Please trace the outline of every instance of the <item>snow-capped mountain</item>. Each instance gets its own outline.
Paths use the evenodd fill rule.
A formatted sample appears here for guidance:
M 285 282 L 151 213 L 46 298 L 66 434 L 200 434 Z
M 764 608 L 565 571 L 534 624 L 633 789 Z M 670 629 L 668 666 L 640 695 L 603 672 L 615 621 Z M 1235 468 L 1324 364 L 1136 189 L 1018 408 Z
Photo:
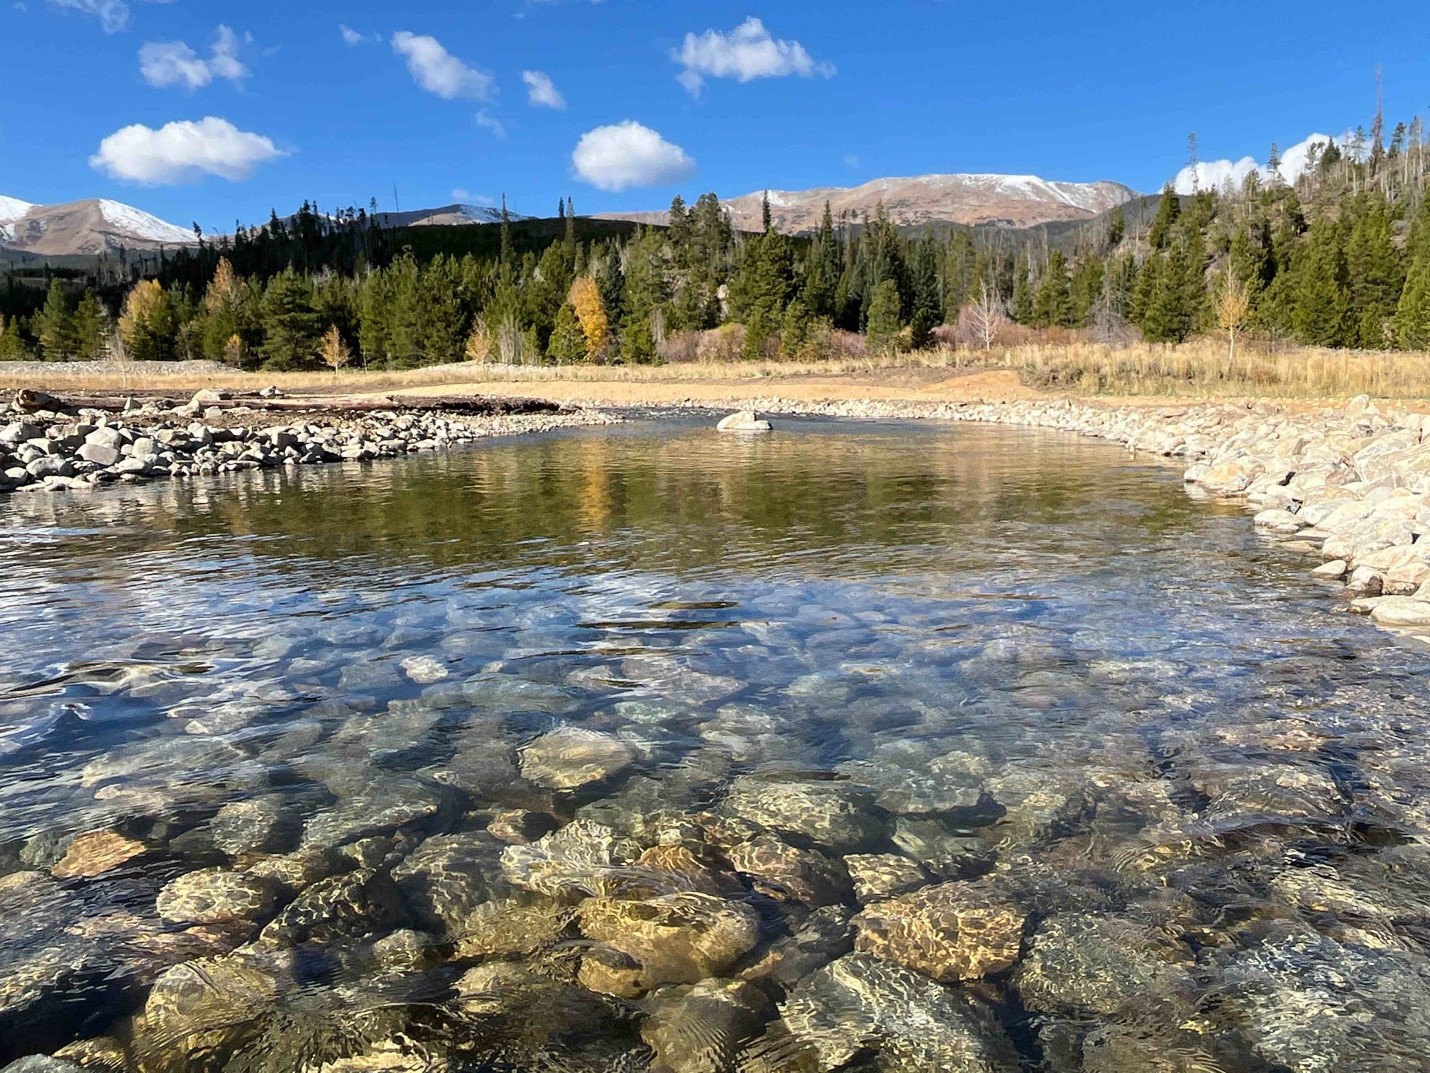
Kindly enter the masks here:
M 423 226 L 454 226 L 500 222 L 503 213 L 500 208 L 467 204 L 453 204 L 441 207 L 400 212 L 385 212 L 377 214 L 377 220 L 380 226 L 389 227 Z M 515 212 L 508 212 L 510 219 L 520 220 L 528 218 Z
M 827 201 L 837 222 L 843 212 L 857 220 L 882 204 L 896 225 L 939 223 L 990 224 L 1024 227 L 1055 221 L 1087 219 L 1133 199 L 1137 192 L 1121 184 L 1107 181 L 1080 183 L 1050 181 L 1034 176 L 982 174 L 939 174 L 910 177 L 878 179 L 856 187 L 828 187 L 799 191 L 769 190 L 772 222 L 781 231 L 796 233 L 817 229 Z M 762 192 L 736 197 L 724 202 L 737 228 L 756 231 L 760 227 Z M 663 222 L 666 212 L 606 214 L 607 218 Z
M 93 255 L 120 249 L 151 249 L 161 246 L 193 245 L 196 240 L 192 231 L 166 222 L 131 206 L 105 199 L 90 199 L 55 205 L 36 205 L 6 197 L 0 197 L 0 246 L 42 256 Z

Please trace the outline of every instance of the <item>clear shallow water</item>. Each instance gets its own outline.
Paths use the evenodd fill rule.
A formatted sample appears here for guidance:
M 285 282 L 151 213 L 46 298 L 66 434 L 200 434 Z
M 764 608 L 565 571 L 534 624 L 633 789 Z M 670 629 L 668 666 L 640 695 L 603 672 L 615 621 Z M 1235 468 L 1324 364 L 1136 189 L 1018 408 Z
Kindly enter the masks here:
M 768 438 L 731 438 L 688 424 L 647 424 L 538 438 L 386 464 L 117 489 L 79 500 L 15 496 L 0 504 L 0 632 L 0 1058 L 101 1039 L 68 1052 L 109 1068 L 814 1069 L 964 1069 L 1313 1071 L 1425 1068 L 1430 1032 L 1430 883 L 1426 656 L 1343 614 L 1297 556 L 1257 540 L 1239 508 L 1190 501 L 1172 470 L 1095 442 L 1033 431 L 794 422 Z M 952 881 L 954 903 L 990 898 L 1015 918 L 1011 952 L 920 1000 L 909 977 L 848 951 L 883 894 Z M 639 945 L 592 920 L 589 895 L 647 899 L 696 889 L 756 921 L 735 955 L 612 984 Z M 981 1041 L 978 1065 L 915 1047 L 930 1001 L 971 1004 L 933 1018 Z M 706 978 L 751 980 L 732 1021 L 690 1000 L 688 986 Z M 241 891 L 219 879 L 181 899 L 172 885 L 191 873 L 249 876 Z M 943 929 L 934 946 L 983 951 L 969 924 Z M 493 919 L 517 923 L 530 942 L 492 939 Z M 830 991 L 827 964 L 839 958 L 852 987 Z

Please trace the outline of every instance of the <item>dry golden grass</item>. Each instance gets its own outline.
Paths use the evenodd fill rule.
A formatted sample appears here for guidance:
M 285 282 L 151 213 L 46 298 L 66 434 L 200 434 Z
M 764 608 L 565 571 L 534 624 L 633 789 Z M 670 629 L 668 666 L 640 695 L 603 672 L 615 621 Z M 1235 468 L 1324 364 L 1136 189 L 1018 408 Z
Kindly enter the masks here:
M 1087 343 L 1053 346 L 1035 344 L 989 351 L 946 351 L 950 366 L 1015 369 L 1031 387 L 1080 395 L 1221 397 L 1340 398 L 1362 394 L 1399 399 L 1430 399 L 1430 353 L 1361 351 L 1297 348 L 1268 354 L 1240 344 L 1231 362 L 1225 341 L 1204 338 L 1177 346 L 1142 344 L 1116 347 Z
M 683 385 L 755 384 L 767 380 L 771 387 L 817 381 L 827 384 L 845 377 L 851 389 L 865 383 L 885 397 L 901 384 L 921 387 L 917 394 L 926 399 L 941 370 L 954 375 L 984 370 L 1017 374 L 1030 389 L 1060 395 L 1137 397 L 1337 399 L 1361 394 L 1400 399 L 1430 399 L 1430 353 L 1362 352 L 1301 348 L 1269 353 L 1239 344 L 1235 360 L 1229 363 L 1224 341 L 1208 338 L 1177 346 L 1142 344 L 1114 347 L 1094 343 L 1030 344 L 985 351 L 946 347 L 916 354 L 846 357 L 811 363 L 756 362 L 682 363 L 653 366 L 504 366 L 472 362 L 405 371 L 361 371 L 289 373 L 196 372 L 152 366 L 102 367 L 80 363 L 46 365 L 40 373 L 0 368 L 0 390 L 34 386 L 56 391 L 123 390 L 183 392 L 205 387 L 251 391 L 273 384 L 288 393 L 361 394 L 443 388 L 469 384 L 537 391 L 542 384 Z M 948 378 L 950 397 L 959 396 L 954 379 Z

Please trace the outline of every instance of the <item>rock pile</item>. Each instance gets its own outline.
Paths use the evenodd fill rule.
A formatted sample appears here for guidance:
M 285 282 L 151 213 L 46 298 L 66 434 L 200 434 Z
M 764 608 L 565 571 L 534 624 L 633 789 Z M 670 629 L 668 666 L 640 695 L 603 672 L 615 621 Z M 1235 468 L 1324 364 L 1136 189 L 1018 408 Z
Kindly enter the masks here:
M 118 413 L 81 409 L 76 415 L 41 409 L 33 412 L 14 406 L 0 413 L 0 491 L 87 491 L 104 484 L 162 477 L 181 477 L 312 464 L 382 459 L 464 445 L 487 436 L 546 431 L 571 426 L 615 423 L 619 419 L 595 410 L 548 414 L 471 416 L 416 410 L 381 410 L 352 415 L 302 415 L 291 423 L 261 424 L 275 415 L 238 408 L 206 408 L 202 392 L 186 405 L 170 408 L 153 402 Z

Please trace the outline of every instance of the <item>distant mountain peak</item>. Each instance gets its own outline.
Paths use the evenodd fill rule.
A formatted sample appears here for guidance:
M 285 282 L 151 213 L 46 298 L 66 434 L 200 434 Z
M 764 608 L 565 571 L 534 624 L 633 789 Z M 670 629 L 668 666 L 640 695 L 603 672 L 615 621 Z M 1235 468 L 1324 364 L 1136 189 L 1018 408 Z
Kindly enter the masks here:
M 852 187 L 831 186 L 798 191 L 768 190 L 772 222 L 777 229 L 794 234 L 818 228 L 827 201 L 836 220 L 846 213 L 854 219 L 873 214 L 881 203 L 893 222 L 902 226 L 945 223 L 970 225 L 987 224 L 1027 227 L 1049 222 L 1088 219 L 1137 197 L 1136 192 L 1123 184 L 1107 181 L 1084 183 L 1053 181 L 1030 175 L 954 173 L 880 178 Z M 760 227 L 764 190 L 725 200 L 737 229 L 756 230 Z M 666 216 L 665 212 L 603 213 L 604 218 L 658 222 Z
M 197 241 L 193 233 L 126 204 L 106 199 L 87 199 L 55 205 L 36 205 L 0 196 L 0 246 L 39 256 L 95 255 L 120 249 L 151 249 L 161 246 L 192 245 Z

